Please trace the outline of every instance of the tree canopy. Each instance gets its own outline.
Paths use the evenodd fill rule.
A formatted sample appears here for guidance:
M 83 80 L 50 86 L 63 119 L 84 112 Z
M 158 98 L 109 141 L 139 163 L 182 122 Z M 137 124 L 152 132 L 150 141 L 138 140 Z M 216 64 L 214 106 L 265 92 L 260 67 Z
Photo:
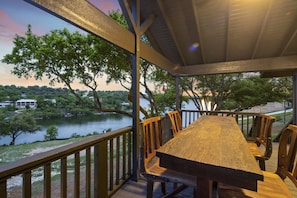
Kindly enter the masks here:
M 2 62 L 15 65 L 11 72 L 19 77 L 32 78 L 39 80 L 47 77 L 50 81 L 50 85 L 55 85 L 55 83 L 64 83 L 67 88 L 82 102 L 87 104 L 81 96 L 76 93 L 73 87 L 73 82 L 76 80 L 88 89 L 92 91 L 93 103 L 89 106 L 101 112 L 114 112 L 131 116 L 131 112 L 123 111 L 116 109 L 111 109 L 107 107 L 102 103 L 102 99 L 98 92 L 103 85 L 99 85 L 99 79 L 104 76 L 108 77 L 106 83 L 115 82 L 120 84 L 130 93 L 129 97 L 130 101 L 132 100 L 131 91 L 132 86 L 131 65 L 131 54 L 124 50 L 109 43 L 102 39 L 90 34 L 85 35 L 78 32 L 71 33 L 67 29 L 59 30 L 53 30 L 48 34 L 40 36 L 33 34 L 32 28 L 29 24 L 25 36 L 16 35 L 14 39 L 14 47 L 12 53 L 4 56 Z M 151 115 L 158 115 L 163 113 L 159 109 L 155 99 L 154 92 L 148 84 L 153 80 L 151 75 L 156 71 L 156 67 L 142 59 L 141 64 L 141 80 L 140 84 L 144 92 L 140 94 L 143 98 L 149 101 L 151 108 L 149 114 L 145 109 L 141 108 L 142 113 L 147 117 Z M 127 24 L 124 19 L 123 15 L 117 12 L 111 12 L 110 16 L 121 24 L 127 28 Z
M 14 114 L 16 115 L 11 116 L 8 122 L 4 123 L 5 125 L 4 124 L 5 127 L 0 130 L 2 130 L 0 134 L 3 135 L 7 135 L 11 137 L 12 139 L 10 143 L 10 145 L 14 145 L 15 143 L 16 138 L 20 136 L 21 134 L 26 133 L 33 133 L 41 128 L 36 124 L 36 120 L 35 119 L 31 113 L 25 111 L 25 112 Z
M 115 82 L 120 84 L 124 89 L 128 91 L 128 98 L 132 102 L 132 85 L 131 62 L 132 54 L 93 35 L 76 32 L 70 32 L 66 29 L 60 30 L 54 30 L 47 34 L 40 36 L 33 34 L 32 28 L 29 24 L 25 36 L 16 35 L 14 39 L 14 47 L 11 53 L 4 56 L 2 62 L 15 65 L 11 73 L 19 77 L 32 78 L 39 80 L 47 77 L 50 81 L 50 85 L 57 83 L 63 83 L 77 99 L 81 103 L 87 105 L 91 108 L 101 112 L 114 112 L 126 115 L 131 116 L 131 112 L 123 110 L 119 108 L 112 108 L 106 104 L 100 94 L 100 90 L 104 85 L 100 84 L 99 79 L 104 76 L 107 78 L 106 83 Z M 243 74 L 230 74 L 208 75 L 189 77 L 181 77 L 179 91 L 180 107 L 175 107 L 175 78 L 167 72 L 160 69 L 144 60 L 141 60 L 141 75 L 140 86 L 143 91 L 139 94 L 150 103 L 150 107 L 149 111 L 145 109 L 141 108 L 141 112 L 147 117 L 157 115 L 161 115 L 168 110 L 180 108 L 183 100 L 187 100 L 185 94 L 193 100 L 197 108 L 201 110 L 203 101 L 211 101 L 211 110 L 246 108 L 254 105 L 263 104 L 272 100 L 281 100 L 290 96 L 289 84 L 282 85 L 282 79 L 259 80 L 258 78 L 251 78 L 243 77 Z M 92 92 L 92 102 L 76 92 L 72 85 L 76 80 Z M 111 12 L 110 16 L 124 27 L 129 28 L 122 14 L 115 12 Z M 143 36 L 143 41 L 149 44 L 148 40 Z

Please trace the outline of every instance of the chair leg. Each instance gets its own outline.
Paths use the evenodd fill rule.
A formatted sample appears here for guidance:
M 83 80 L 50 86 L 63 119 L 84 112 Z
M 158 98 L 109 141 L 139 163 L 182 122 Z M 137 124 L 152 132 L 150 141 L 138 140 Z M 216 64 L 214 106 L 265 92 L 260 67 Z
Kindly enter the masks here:
M 165 182 L 161 182 L 161 187 L 162 195 L 165 195 L 166 193 L 166 183 Z
M 265 160 L 259 159 L 259 165 L 261 170 L 264 171 L 266 170 L 265 164 Z
M 173 184 L 173 188 L 176 189 L 177 187 L 177 183 L 175 181 Z
M 179 186 L 171 192 L 161 197 L 164 198 L 170 198 L 174 196 L 175 195 L 176 195 L 188 187 L 187 185 L 183 184 L 182 184 Z
M 154 182 L 150 180 L 147 180 L 147 198 L 152 198 L 153 196 L 153 188 Z

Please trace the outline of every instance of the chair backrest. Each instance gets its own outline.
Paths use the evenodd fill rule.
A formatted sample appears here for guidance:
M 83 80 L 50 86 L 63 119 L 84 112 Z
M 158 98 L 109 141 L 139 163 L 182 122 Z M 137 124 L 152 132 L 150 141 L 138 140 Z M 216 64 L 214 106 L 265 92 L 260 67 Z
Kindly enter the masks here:
M 141 122 L 142 127 L 143 147 L 143 164 L 142 171 L 146 171 L 147 167 L 151 161 L 156 155 L 156 151 L 162 144 L 162 134 L 161 117 L 159 116 L 158 116 L 146 119 Z
M 167 113 L 167 114 L 169 117 L 171 122 L 172 128 L 173 137 L 175 137 L 181 130 L 182 132 L 182 121 L 181 116 L 179 112 L 180 111 L 175 110 L 177 111 L 172 111 Z
M 297 142 L 297 126 L 295 125 L 290 125 L 282 131 L 279 143 L 278 158 L 278 164 L 276 173 L 283 179 L 284 179 L 288 176 L 295 185 L 297 188 L 297 178 L 296 180 L 297 174 L 297 164 L 295 158 L 296 158 Z
M 271 116 L 263 114 L 261 114 L 258 116 L 259 120 L 257 130 L 256 134 L 257 134 L 256 140 L 256 144 L 259 146 L 263 145 L 265 147 L 265 151 L 264 155 L 268 160 L 271 156 L 272 152 L 272 136 L 271 138 L 272 132 L 272 126 L 275 121 L 275 118 Z

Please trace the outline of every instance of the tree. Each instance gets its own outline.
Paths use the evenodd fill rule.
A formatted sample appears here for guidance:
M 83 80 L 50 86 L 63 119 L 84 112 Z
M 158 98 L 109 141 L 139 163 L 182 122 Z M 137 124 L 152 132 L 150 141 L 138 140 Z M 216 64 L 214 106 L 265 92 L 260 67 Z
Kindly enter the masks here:
M 57 138 L 58 134 L 58 128 L 54 125 L 52 125 L 48 127 L 46 131 L 46 136 L 45 134 L 44 138 L 46 141 L 55 140 Z
M 234 83 L 231 87 L 230 93 L 230 97 L 224 102 L 224 106 L 229 109 L 231 108 L 240 110 L 242 109 L 246 109 L 250 108 L 254 106 L 265 104 L 268 102 L 282 102 L 291 98 L 292 96 L 292 78 L 262 78 L 259 76 L 255 75 L 243 79 Z
M 203 101 L 207 101 L 211 102 L 211 106 L 209 110 L 233 109 L 238 110 L 246 109 L 258 105 L 266 104 L 268 102 L 272 102 L 276 101 L 281 102 L 292 97 L 292 78 L 262 78 L 257 74 L 250 75 L 238 74 L 220 74 L 218 75 L 206 75 L 195 77 L 183 77 L 181 80 L 181 86 L 184 92 L 191 96 L 197 108 L 201 110 L 201 108 Z
M 10 145 L 14 145 L 15 143 L 16 138 L 20 136 L 21 134 L 26 133 L 33 133 L 40 129 L 40 127 L 36 124 L 36 120 L 34 118 L 31 113 L 27 112 L 21 112 L 23 113 L 18 113 L 12 116 L 9 120 L 7 124 L 8 124 L 8 128 L 7 126 L 6 130 L 1 131 L 1 135 L 3 136 L 7 135 L 11 137 L 12 139 L 10 143 Z
M 67 29 L 59 30 L 53 30 L 48 34 L 41 36 L 33 35 L 30 24 L 25 36 L 21 36 L 17 35 L 14 39 L 14 47 L 12 53 L 4 56 L 2 62 L 16 65 L 11 72 L 19 77 L 31 78 L 33 77 L 40 80 L 46 77 L 50 80 L 50 84 L 53 85 L 56 83 L 64 83 L 73 95 L 75 95 L 82 104 L 89 104 L 91 108 L 95 109 L 100 112 L 114 112 L 126 115 L 133 116 L 130 112 L 118 109 L 111 109 L 105 106 L 98 91 L 100 87 L 98 79 L 107 75 L 107 83 L 114 82 L 121 84 L 129 93 L 129 100 L 132 101 L 131 80 L 131 65 L 132 55 L 128 52 L 103 40 L 91 34 L 83 35 L 78 32 L 70 33 Z M 151 115 L 156 115 L 160 114 L 156 101 L 154 98 L 154 93 L 149 86 L 148 83 L 155 79 L 149 77 L 151 73 L 157 71 L 155 66 L 141 59 L 141 80 L 140 85 L 146 90 L 140 95 L 151 103 Z M 76 80 L 92 92 L 93 102 L 91 103 L 76 92 L 72 87 L 75 80 Z M 123 15 L 118 12 L 110 12 L 111 17 L 126 28 L 128 27 Z M 141 112 L 147 117 L 150 115 L 141 107 Z M 144 41 L 148 42 L 146 38 L 142 37 Z
M 108 64 L 111 66 L 117 62 L 113 62 L 117 59 L 114 56 L 118 53 L 112 50 L 112 45 L 101 39 L 89 34 L 85 36 L 78 32 L 70 33 L 67 29 L 59 30 L 54 30 L 50 33 L 42 36 L 33 35 L 30 24 L 25 36 L 21 36 L 17 35 L 14 39 L 14 47 L 12 53 L 4 56 L 2 62 L 15 65 L 11 72 L 19 77 L 31 78 L 34 77 L 35 79 L 40 80 L 46 77 L 50 80 L 50 85 L 54 85 L 56 83 L 64 83 L 69 89 L 72 94 L 75 95 L 82 104 L 91 104 L 87 101 L 73 89 L 73 82 L 78 81 L 92 91 L 93 95 L 93 102 L 90 107 L 99 111 L 106 112 L 115 112 L 128 115 L 130 114 L 122 110 L 104 108 L 97 91 L 99 86 L 98 79 L 104 75 Z

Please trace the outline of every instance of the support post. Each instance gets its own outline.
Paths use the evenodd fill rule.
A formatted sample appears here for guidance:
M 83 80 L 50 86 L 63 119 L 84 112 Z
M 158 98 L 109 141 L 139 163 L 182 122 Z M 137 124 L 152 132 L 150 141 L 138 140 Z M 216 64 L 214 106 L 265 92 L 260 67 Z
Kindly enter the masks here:
M 179 76 L 175 76 L 175 86 L 176 100 L 176 110 L 180 111 L 181 110 L 180 107 L 180 90 L 179 88 L 180 78 Z
M 140 117 L 140 89 L 139 85 L 140 77 L 140 1 L 138 0 L 134 0 L 132 4 L 132 14 L 136 23 L 136 26 L 134 30 L 135 36 L 135 52 L 133 56 L 132 73 L 132 91 L 133 95 L 132 99 L 133 103 L 133 126 L 132 124 L 133 132 L 133 179 L 134 181 L 138 181 L 139 173 L 139 149 Z
M 293 119 L 293 124 L 296 124 L 297 122 L 297 118 L 296 114 L 297 108 L 296 110 L 297 106 L 296 107 L 297 103 L 297 72 L 296 70 L 293 74 L 293 117 L 292 121 Z

